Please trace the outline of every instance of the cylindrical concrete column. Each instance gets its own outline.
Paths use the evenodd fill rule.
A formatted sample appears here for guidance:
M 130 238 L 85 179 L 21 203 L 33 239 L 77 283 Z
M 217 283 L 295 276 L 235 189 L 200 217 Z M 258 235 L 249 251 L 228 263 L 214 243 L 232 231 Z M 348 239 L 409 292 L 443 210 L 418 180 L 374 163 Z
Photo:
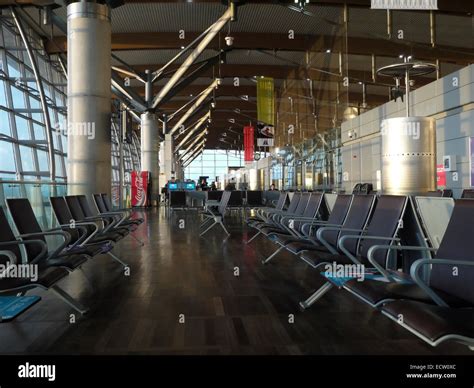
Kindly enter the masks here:
M 383 194 L 410 195 L 425 193 L 436 189 L 436 123 L 433 118 L 421 117 L 401 117 L 383 120 L 381 127 L 382 181 Z
M 158 123 L 156 116 L 153 113 L 147 112 L 141 115 L 141 163 L 142 171 L 148 171 L 151 173 L 152 181 L 152 188 L 151 197 L 152 205 L 156 205 L 160 190 L 159 183 L 159 151 L 160 147 Z
M 68 194 L 89 194 L 101 192 L 110 194 L 111 188 L 111 86 L 111 36 L 110 13 L 108 6 L 94 3 L 82 2 L 71 3 L 67 8 L 68 16 L 68 157 Z

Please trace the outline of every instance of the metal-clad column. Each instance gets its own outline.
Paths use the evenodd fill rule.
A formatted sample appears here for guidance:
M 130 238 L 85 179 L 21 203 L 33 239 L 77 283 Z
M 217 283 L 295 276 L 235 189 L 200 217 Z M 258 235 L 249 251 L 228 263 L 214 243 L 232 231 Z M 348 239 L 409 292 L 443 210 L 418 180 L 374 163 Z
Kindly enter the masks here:
M 156 115 L 151 112 L 146 112 L 141 115 L 141 167 L 142 171 L 147 171 L 151 173 L 152 186 L 150 196 L 151 194 L 151 202 L 152 206 L 157 206 L 160 189 L 159 178 L 160 170 L 159 161 L 160 141 L 159 136 L 158 121 Z M 148 107 L 152 99 L 152 82 L 151 73 L 148 69 L 144 71 L 146 75 L 145 82 L 145 101 Z
M 158 122 L 154 113 L 146 112 L 141 115 L 141 167 L 142 171 L 148 171 L 151 173 L 152 183 L 152 188 L 151 195 L 152 205 L 156 207 L 156 203 L 159 193 L 159 175 L 160 171 L 159 166 L 159 148 L 160 150 L 159 135 Z
M 68 194 L 85 194 L 89 196 L 93 193 L 101 192 L 111 194 L 111 89 L 110 85 L 111 73 L 111 36 L 110 11 L 108 5 L 84 2 L 75 2 L 67 6 L 68 18 L 68 159 L 67 165 L 68 171 Z

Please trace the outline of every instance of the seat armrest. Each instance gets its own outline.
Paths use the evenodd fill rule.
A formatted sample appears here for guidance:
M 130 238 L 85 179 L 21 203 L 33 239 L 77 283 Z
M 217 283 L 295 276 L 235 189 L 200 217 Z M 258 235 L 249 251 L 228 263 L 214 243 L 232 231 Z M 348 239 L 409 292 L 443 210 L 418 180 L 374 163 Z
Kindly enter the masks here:
M 34 258 L 28 262 L 32 264 L 36 263 L 42 260 L 47 254 L 48 250 L 47 246 L 45 242 L 41 240 L 14 240 L 16 241 L 0 242 L 0 250 L 2 246 L 3 247 L 11 245 L 32 245 L 36 244 L 41 246 L 41 250 L 39 254 Z
M 338 239 L 338 247 L 340 250 L 342 252 L 350 259 L 355 263 L 357 264 L 361 264 L 359 260 L 350 252 L 348 250 L 344 244 L 347 240 L 355 239 L 359 239 L 359 240 L 368 238 L 378 240 L 386 241 L 386 240 L 398 242 L 401 239 L 394 237 L 393 238 L 381 236 L 363 235 L 346 235 Z
M 365 230 L 354 229 L 334 226 L 324 226 L 320 228 L 319 228 L 316 234 L 316 240 L 320 242 L 324 245 L 326 249 L 333 254 L 337 254 L 337 250 L 332 246 L 329 243 L 324 237 L 323 234 L 328 231 L 345 231 L 358 232 L 362 232 Z
M 418 251 L 429 251 L 434 252 L 437 250 L 434 248 L 414 246 L 392 245 L 375 245 L 370 247 L 368 251 L 368 260 L 387 280 L 391 281 L 395 280 L 392 275 L 375 260 L 374 256 L 376 251 L 381 249 L 388 250 L 400 250 L 405 251 L 403 250 Z
M 465 260 L 453 260 L 447 259 L 437 258 L 435 259 L 419 259 L 413 263 L 410 269 L 410 274 L 413 279 L 419 287 L 423 289 L 431 298 L 434 302 L 440 306 L 449 307 L 449 306 L 442 298 L 438 296 L 436 292 L 425 283 L 422 279 L 419 272 L 422 267 L 426 265 L 447 265 L 474 266 L 474 262 Z
M 31 237 L 42 236 L 53 236 L 55 235 L 60 236 L 63 238 L 63 242 L 47 257 L 51 258 L 56 256 L 69 245 L 71 238 L 70 234 L 64 231 L 46 231 L 44 232 L 39 232 L 20 235 L 18 236 L 22 239 Z

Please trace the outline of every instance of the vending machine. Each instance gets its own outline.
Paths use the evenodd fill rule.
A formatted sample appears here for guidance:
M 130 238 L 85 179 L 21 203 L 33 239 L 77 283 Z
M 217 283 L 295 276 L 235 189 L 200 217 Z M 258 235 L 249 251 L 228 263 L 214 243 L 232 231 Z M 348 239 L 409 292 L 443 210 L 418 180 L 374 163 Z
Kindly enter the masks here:
M 149 207 L 151 203 L 150 195 L 151 191 L 151 173 L 147 171 L 132 171 L 131 179 L 132 193 L 131 203 L 132 207 Z

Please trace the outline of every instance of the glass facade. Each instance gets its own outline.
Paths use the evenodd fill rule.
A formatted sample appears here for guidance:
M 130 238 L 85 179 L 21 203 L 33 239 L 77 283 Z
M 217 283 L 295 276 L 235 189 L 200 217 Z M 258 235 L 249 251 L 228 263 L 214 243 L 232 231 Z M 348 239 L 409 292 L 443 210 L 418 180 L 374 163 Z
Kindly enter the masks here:
M 213 149 L 206 149 L 202 154 L 193 161 L 190 165 L 185 168 L 184 173 L 185 179 L 198 180 L 200 176 L 208 176 L 210 181 L 213 181 L 217 177 L 228 173 L 229 167 L 240 167 L 244 165 L 244 156 L 243 152 L 229 151 Z
M 50 165 L 45 120 L 41 106 L 38 87 L 27 52 L 19 33 L 12 19 L 3 16 L 0 20 L 0 180 L 42 180 L 46 181 L 50 180 Z M 64 130 L 66 123 L 66 103 L 67 81 L 56 56 L 47 56 L 44 48 L 42 39 L 28 27 L 24 25 L 28 39 L 33 51 L 46 97 L 51 124 L 56 170 L 55 179 L 59 182 L 66 182 L 66 163 L 67 141 L 66 134 Z

